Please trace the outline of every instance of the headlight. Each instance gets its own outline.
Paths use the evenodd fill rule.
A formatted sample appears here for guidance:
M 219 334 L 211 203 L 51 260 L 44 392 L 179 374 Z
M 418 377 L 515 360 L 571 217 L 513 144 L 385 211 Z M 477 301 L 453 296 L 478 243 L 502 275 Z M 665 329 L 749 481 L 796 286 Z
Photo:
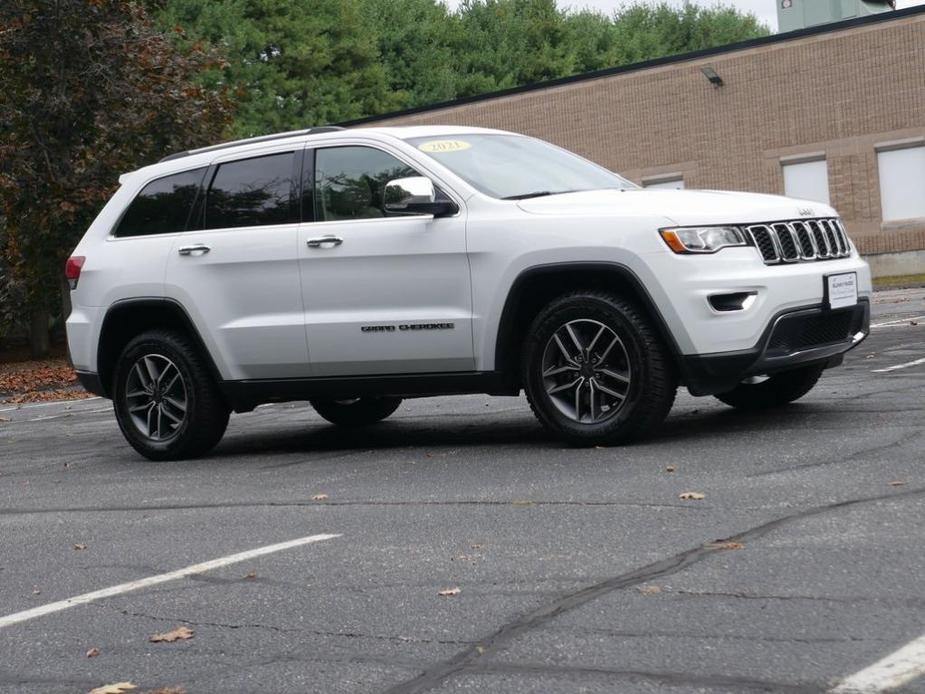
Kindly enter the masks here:
M 672 251 L 679 254 L 706 253 L 713 253 L 725 247 L 743 246 L 747 245 L 744 235 L 739 228 L 732 226 L 717 226 L 715 227 L 694 227 L 661 229 L 660 233 L 663 239 Z

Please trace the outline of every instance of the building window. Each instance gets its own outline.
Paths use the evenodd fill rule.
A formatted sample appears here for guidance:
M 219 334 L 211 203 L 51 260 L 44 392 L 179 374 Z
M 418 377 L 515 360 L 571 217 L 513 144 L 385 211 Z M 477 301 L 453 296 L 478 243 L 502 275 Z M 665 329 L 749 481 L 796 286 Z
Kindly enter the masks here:
M 685 186 L 683 176 L 679 175 L 675 175 L 668 177 L 662 177 L 647 179 L 642 181 L 643 188 L 648 189 L 682 190 Z
M 782 162 L 785 194 L 789 197 L 830 204 L 827 161 L 823 158 L 809 161 Z
M 878 160 L 880 184 L 882 219 L 886 221 L 925 218 L 925 145 L 892 150 L 878 151 Z

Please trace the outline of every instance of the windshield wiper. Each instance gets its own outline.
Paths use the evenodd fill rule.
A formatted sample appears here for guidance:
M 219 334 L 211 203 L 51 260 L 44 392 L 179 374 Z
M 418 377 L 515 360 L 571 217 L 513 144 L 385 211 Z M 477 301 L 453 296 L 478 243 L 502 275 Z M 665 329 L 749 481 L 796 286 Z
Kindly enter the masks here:
M 537 191 L 528 193 L 509 196 L 501 198 L 504 200 L 520 200 L 539 197 L 562 194 L 575 191 L 564 190 L 566 191 Z

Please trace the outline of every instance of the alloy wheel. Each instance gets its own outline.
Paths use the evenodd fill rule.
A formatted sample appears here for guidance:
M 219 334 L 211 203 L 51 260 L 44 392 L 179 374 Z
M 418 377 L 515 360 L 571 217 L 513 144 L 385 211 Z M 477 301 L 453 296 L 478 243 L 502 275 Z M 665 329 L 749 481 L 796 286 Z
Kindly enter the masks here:
M 129 372 L 126 384 L 125 401 L 130 418 L 137 431 L 150 440 L 162 442 L 173 438 L 186 420 L 188 415 L 188 405 L 187 388 L 182 374 L 174 362 L 160 354 L 149 354 L 138 359 Z
M 549 339 L 544 350 L 542 363 L 544 388 L 551 401 L 560 412 L 573 421 L 583 424 L 597 424 L 616 416 L 627 400 L 632 379 L 632 372 L 626 347 L 614 330 L 602 323 L 587 318 L 567 322 L 557 329 Z

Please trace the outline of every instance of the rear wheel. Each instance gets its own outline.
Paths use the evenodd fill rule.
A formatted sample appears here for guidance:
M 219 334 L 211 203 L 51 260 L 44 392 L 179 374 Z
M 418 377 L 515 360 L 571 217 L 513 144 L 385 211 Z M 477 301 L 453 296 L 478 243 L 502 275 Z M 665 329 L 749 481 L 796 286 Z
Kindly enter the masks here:
M 364 426 L 373 424 L 387 418 L 397 410 L 403 399 L 396 397 L 364 397 L 345 400 L 311 400 L 311 404 L 321 417 L 334 424 L 345 426 Z
M 113 392 L 114 409 L 122 433 L 135 450 L 150 460 L 172 460 L 197 457 L 210 451 L 222 437 L 227 426 L 230 411 L 197 349 L 185 335 L 173 331 L 153 330 L 135 337 L 124 349 L 116 365 Z
M 543 425 L 560 437 L 576 445 L 591 445 L 624 443 L 650 434 L 660 426 L 672 407 L 677 387 L 677 379 L 666 348 L 643 312 L 633 303 L 608 293 L 586 291 L 562 296 L 543 309 L 530 327 L 523 360 L 525 390 L 534 412 Z
M 816 385 L 824 370 L 824 366 L 809 366 L 772 375 L 762 380 L 756 379 L 740 384 L 730 391 L 715 395 L 715 397 L 726 404 L 740 409 L 755 410 L 777 407 L 788 404 L 804 396 Z

